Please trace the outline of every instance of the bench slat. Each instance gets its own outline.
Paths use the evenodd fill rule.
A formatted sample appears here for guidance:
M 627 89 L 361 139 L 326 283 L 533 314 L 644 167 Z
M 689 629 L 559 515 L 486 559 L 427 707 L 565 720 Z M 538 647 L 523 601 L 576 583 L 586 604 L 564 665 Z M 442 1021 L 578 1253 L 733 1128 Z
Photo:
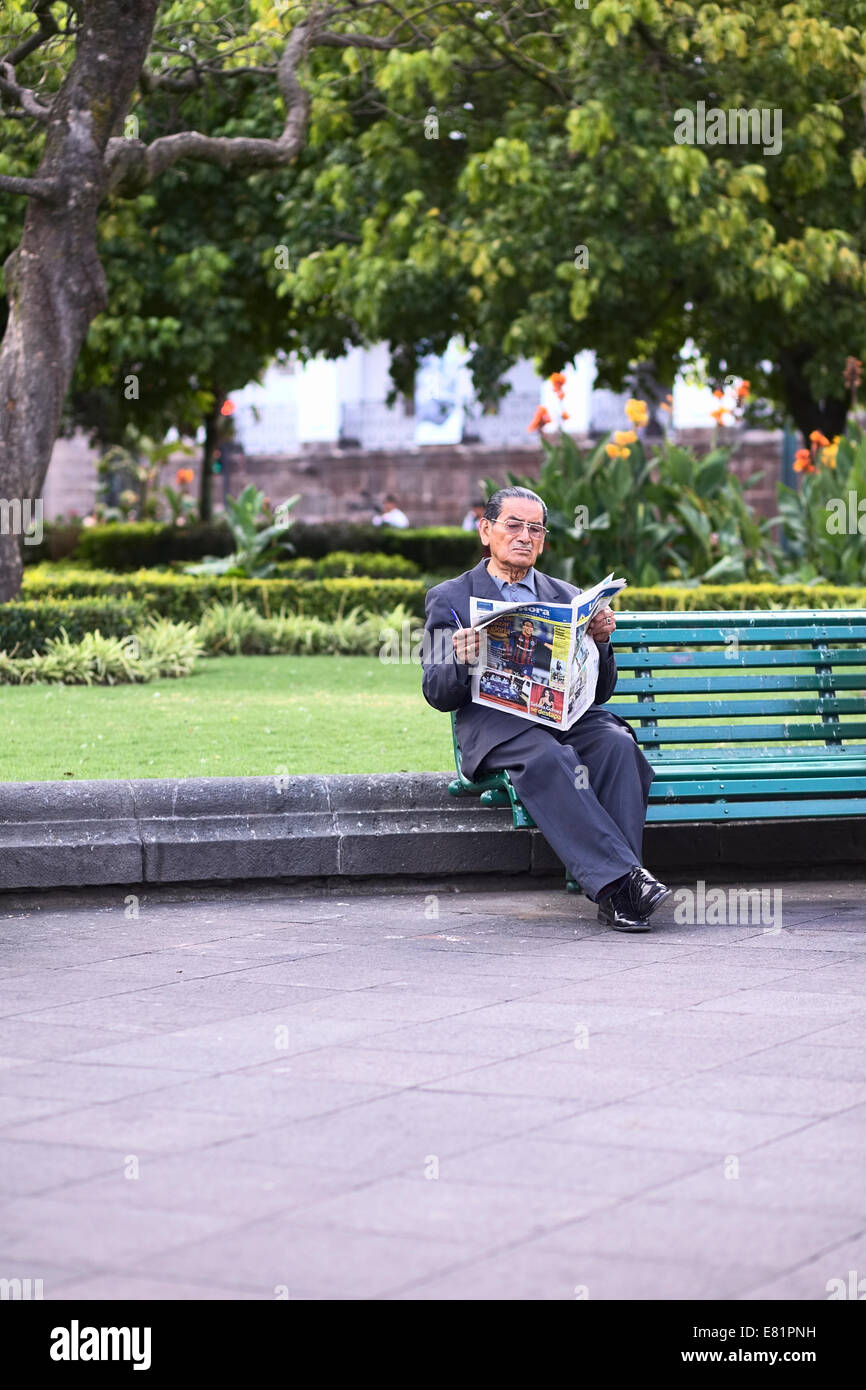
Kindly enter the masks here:
M 866 714 L 866 697 L 854 698 L 838 698 L 833 695 L 820 695 L 810 699 L 788 698 L 689 701 L 657 701 L 612 703 L 611 708 L 619 715 L 631 721 L 650 719 L 718 718 L 731 719 L 758 714 L 781 717 L 797 715 L 848 714 Z
M 698 627 L 680 628 L 668 627 L 624 628 L 618 624 L 613 636 L 614 643 L 625 641 L 626 645 L 670 646 L 675 644 L 702 645 L 724 643 L 726 633 L 735 632 L 740 643 L 754 645 L 770 645 L 776 643 L 814 643 L 825 638 L 829 642 L 866 641 L 866 624 L 857 627 L 846 625 L 837 628 L 807 627 L 800 628 L 792 626 L 787 628 L 718 626 L 711 628 Z
M 696 676 L 685 674 L 681 677 L 663 677 L 646 675 L 620 678 L 617 683 L 616 692 L 610 703 L 614 704 L 620 694 L 659 693 L 708 694 L 765 691 L 811 691 L 831 693 L 836 690 L 860 690 L 866 695 L 866 674 L 826 672 L 809 674 L 786 674 L 778 675 L 756 674 L 740 676 Z
M 667 726 L 662 730 L 651 727 L 641 727 L 634 730 L 640 743 L 727 742 L 745 742 L 751 739 L 760 743 L 778 740 L 786 741 L 796 739 L 814 741 L 822 741 L 831 735 L 836 743 L 844 737 L 866 739 L 866 721 L 843 721 L 832 723 L 805 721 L 801 723 L 792 721 L 775 724 L 746 724 Z
M 717 802 L 676 804 L 672 803 L 648 804 L 647 822 L 681 821 L 701 823 L 707 821 L 734 820 L 812 818 L 818 816 L 861 816 L 866 814 L 866 797 L 858 798 L 826 800 L 743 802 L 727 806 Z
M 828 655 L 816 648 L 793 651 L 777 649 L 741 652 L 735 657 L 723 651 L 711 652 L 672 651 L 632 652 L 621 651 L 615 642 L 615 653 L 618 670 L 645 668 L 706 668 L 730 671 L 740 667 L 808 667 L 827 666 Z M 829 661 L 833 666 L 850 665 L 866 668 L 866 650 L 854 648 L 841 648 L 830 652 Z
M 722 799 L 743 797 L 815 795 L 822 792 L 831 793 L 835 790 L 846 796 L 856 793 L 866 793 L 866 775 L 853 776 L 842 779 L 837 776 L 826 775 L 815 777 L 755 777 L 684 780 L 657 777 L 650 789 L 650 799 L 657 802 L 669 800 L 675 802 L 688 798 L 718 798 Z

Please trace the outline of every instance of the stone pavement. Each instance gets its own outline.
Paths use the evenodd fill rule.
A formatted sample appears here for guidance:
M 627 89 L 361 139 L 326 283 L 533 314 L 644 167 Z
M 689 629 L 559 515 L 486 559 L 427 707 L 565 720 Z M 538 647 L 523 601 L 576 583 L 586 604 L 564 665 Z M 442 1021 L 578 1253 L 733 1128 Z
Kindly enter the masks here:
M 827 1299 L 827 1281 L 866 1273 L 866 883 L 780 884 L 782 920 L 753 924 L 742 902 L 727 903 L 728 925 L 679 925 L 669 903 L 651 935 L 627 937 L 596 925 L 591 904 L 552 887 L 417 883 L 347 893 L 346 887 L 156 890 L 137 900 L 124 890 L 0 905 L 0 1279 L 43 1279 L 44 1298 L 292 1299 Z

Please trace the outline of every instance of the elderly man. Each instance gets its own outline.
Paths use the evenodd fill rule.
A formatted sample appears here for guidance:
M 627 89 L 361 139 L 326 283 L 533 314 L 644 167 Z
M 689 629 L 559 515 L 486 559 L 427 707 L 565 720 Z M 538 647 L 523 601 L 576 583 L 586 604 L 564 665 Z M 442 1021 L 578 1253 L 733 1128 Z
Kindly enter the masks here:
M 479 537 L 491 555 L 461 576 L 437 585 L 427 593 L 422 692 L 429 704 L 440 711 L 455 711 L 464 772 L 471 777 L 505 767 L 519 795 L 552 848 L 598 908 L 598 921 L 622 932 L 649 931 L 649 918 L 671 891 L 641 867 L 642 839 L 649 790 L 654 774 L 627 722 L 603 706 L 616 686 L 617 670 L 610 639 L 617 623 L 609 607 L 597 613 L 588 630 L 599 647 L 599 671 L 595 702 L 568 731 L 532 724 L 504 710 L 491 709 L 472 702 L 470 665 L 479 659 L 481 635 L 470 628 L 470 596 L 522 602 L 569 603 L 580 590 L 533 568 L 545 542 L 547 509 L 539 495 L 522 487 L 507 487 L 493 494 L 478 525 Z

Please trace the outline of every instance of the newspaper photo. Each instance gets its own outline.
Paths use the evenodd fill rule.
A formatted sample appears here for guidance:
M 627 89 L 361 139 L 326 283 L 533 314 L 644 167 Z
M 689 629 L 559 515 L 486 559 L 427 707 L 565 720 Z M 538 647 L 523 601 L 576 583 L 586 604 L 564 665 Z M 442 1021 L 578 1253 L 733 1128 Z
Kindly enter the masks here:
M 571 603 L 526 602 L 514 603 L 471 597 L 470 626 L 482 632 L 480 655 L 472 673 L 472 698 L 475 703 L 502 709 L 533 722 L 569 729 L 594 701 L 598 674 L 598 648 L 586 629 L 595 613 L 626 587 L 626 581 L 609 576 L 592 588 L 577 594 Z

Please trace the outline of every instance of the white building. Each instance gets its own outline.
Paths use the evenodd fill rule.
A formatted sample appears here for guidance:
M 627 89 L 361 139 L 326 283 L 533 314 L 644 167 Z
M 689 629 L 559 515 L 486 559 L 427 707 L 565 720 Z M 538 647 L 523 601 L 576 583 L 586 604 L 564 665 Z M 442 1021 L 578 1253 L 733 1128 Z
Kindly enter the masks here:
M 516 446 L 527 443 L 527 427 L 538 403 L 553 405 L 552 389 L 528 361 L 520 361 L 504 377 L 511 387 L 495 414 L 483 414 L 475 399 L 464 349 L 455 341 L 441 358 L 427 358 L 418 374 L 414 411 L 400 398 L 392 408 L 385 404 L 390 387 L 388 346 L 384 343 L 369 349 L 356 348 L 336 361 L 319 358 L 307 364 L 288 361 L 272 363 L 262 380 L 233 393 L 235 434 L 247 454 L 291 454 L 310 444 L 355 446 L 370 449 L 396 449 L 427 443 L 475 443 Z M 569 430 L 579 434 L 628 427 L 622 409 L 628 394 L 594 389 L 595 357 L 590 351 L 581 353 L 566 371 L 565 400 Z M 679 378 L 674 386 L 673 428 L 712 427 L 710 412 L 716 403 L 710 390 L 691 386 Z

